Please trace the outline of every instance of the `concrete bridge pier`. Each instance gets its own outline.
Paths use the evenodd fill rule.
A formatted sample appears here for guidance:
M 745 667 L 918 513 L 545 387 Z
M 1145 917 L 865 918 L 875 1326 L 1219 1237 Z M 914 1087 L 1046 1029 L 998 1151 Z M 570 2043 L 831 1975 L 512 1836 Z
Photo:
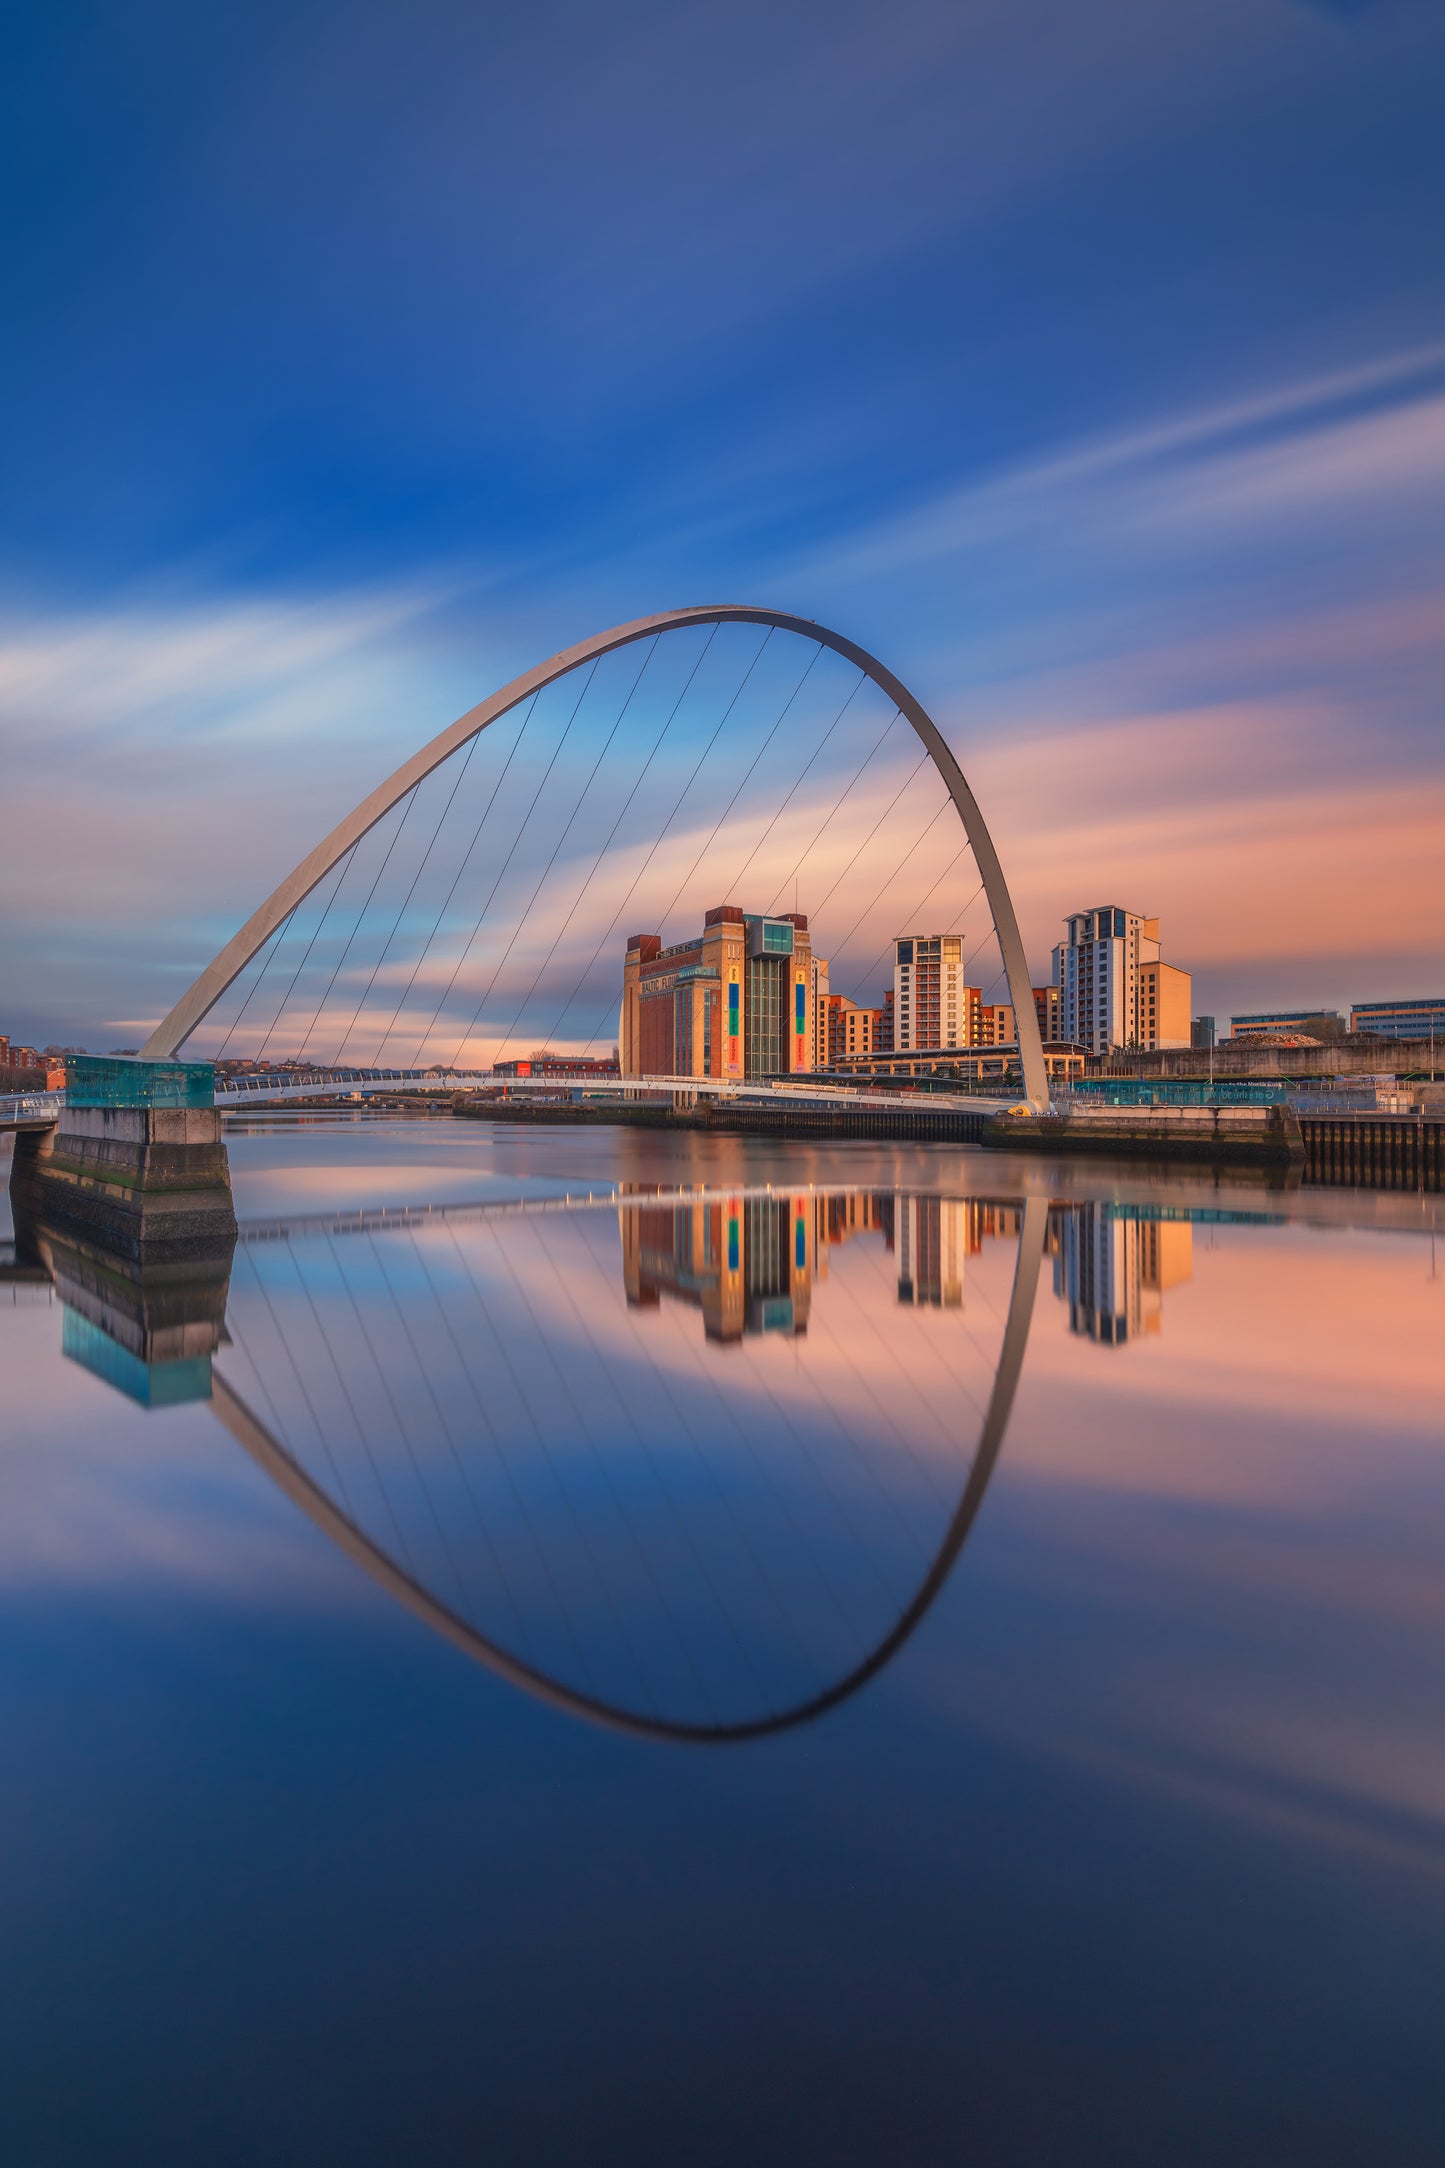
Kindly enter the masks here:
M 179 1262 L 229 1252 L 236 1235 L 228 1162 L 214 1097 L 214 1065 L 204 1062 L 156 1062 L 120 1057 L 75 1057 L 69 1066 L 65 1107 L 55 1128 L 18 1135 L 10 1187 L 16 1203 L 31 1218 L 140 1265 Z

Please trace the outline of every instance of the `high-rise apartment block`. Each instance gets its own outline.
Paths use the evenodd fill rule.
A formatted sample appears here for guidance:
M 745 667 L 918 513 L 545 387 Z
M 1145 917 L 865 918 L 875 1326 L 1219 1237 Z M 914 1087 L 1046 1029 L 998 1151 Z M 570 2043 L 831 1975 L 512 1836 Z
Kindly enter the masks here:
M 1053 951 L 1054 981 L 1059 990 L 1059 1036 L 1097 1054 L 1130 1047 L 1147 1049 L 1190 1046 L 1191 974 L 1161 962 L 1158 921 L 1110 905 L 1075 914 L 1066 921 L 1066 939 Z
M 707 912 L 700 936 L 665 948 L 657 934 L 632 935 L 627 945 L 619 1045 L 622 1076 L 749 1078 L 787 1076 L 814 1066 L 817 999 L 807 918 L 797 913 L 774 919 L 726 903 Z
M 894 945 L 894 1051 L 977 1045 L 979 991 L 964 984 L 963 936 L 956 934 L 897 936 Z

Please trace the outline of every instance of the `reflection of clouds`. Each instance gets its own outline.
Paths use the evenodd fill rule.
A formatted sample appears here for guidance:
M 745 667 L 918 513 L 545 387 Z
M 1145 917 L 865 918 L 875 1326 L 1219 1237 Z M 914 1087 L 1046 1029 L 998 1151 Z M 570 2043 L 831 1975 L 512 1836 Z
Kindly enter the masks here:
M 1440 1443 L 1439 1283 L 1430 1283 L 1425 1245 L 1418 1236 L 1288 1227 L 1195 1226 L 1189 1300 L 1170 1302 L 1164 1336 L 1137 1344 L 1104 1395 L 1072 1392 L 1080 1350 L 1069 1343 L 1066 1313 L 1045 1304 L 1036 1319 L 1025 1392 L 1055 1408 L 1059 1420 L 1022 1427 L 1010 1450 L 1014 1473 L 1217 1503 L 1338 1501 L 1359 1491 L 1361 1441 L 1383 1438 L 1432 1466 Z M 1131 1419 L 1120 1422 L 1113 1395 L 1122 1395 Z
M 974 1599 L 1018 1630 L 993 1629 L 990 1666 L 913 1678 L 918 1692 L 1039 1754 L 1060 1757 L 1127 1791 L 1153 1790 L 1260 1831 L 1438 1876 L 1445 1867 L 1445 1754 L 1438 1728 L 1445 1622 L 1438 1530 L 1445 1525 L 1445 1462 L 1439 1418 L 1439 1294 L 1420 1238 L 1295 1225 L 1282 1228 L 1195 1226 L 1190 1299 L 1170 1304 L 1165 1332 L 1104 1365 L 1054 1304 L 1040 1304 L 1004 1468 L 974 1565 Z M 1040 1650 L 1038 1617 L 1065 1623 Z
M 1445 1620 L 1437 1554 L 1424 1556 L 1412 1523 L 1423 1496 L 1416 1473 L 1387 1450 L 1373 1455 L 1374 1487 L 1389 1503 L 1360 1512 L 1358 1494 L 1291 1504 L 1277 1515 L 1193 1512 L 1182 1521 L 1173 1493 L 1109 1497 L 1063 1482 L 1017 1487 L 1006 1474 L 991 1516 L 995 1547 L 975 1560 L 981 1602 L 1004 1613 L 1067 1619 L 1067 1634 L 1051 1633 L 1041 1657 L 1036 1627 L 1019 1640 L 994 1632 L 991 1665 L 961 1675 L 935 1668 L 914 1689 L 972 1723 L 1010 1738 L 1034 1756 L 1058 1757 L 1128 1792 L 1156 1791 L 1261 1831 L 1438 1875 L 1445 1871 L 1445 1754 L 1437 1727 Z M 1311 1422 L 1298 1443 L 1360 1468 L 1354 1432 L 1321 1433 Z M 1429 1480 L 1428 1513 L 1438 1528 L 1445 1505 L 1445 1468 Z M 1034 1428 L 1021 1404 L 1019 1434 Z
M 1092 547 L 1117 541 L 1132 529 L 1146 526 L 1156 547 L 1161 529 L 1187 536 L 1203 511 L 1247 521 L 1252 536 L 1261 511 L 1315 517 L 1322 501 L 1428 492 L 1431 476 L 1445 460 L 1445 403 L 1418 390 L 1419 380 L 1445 368 L 1445 347 L 1403 351 L 1352 371 L 1301 379 L 1231 405 L 1207 407 L 1082 443 L 949 492 L 935 503 L 880 523 L 874 532 L 831 561 L 833 571 L 870 575 L 999 544 L 1024 532 L 1055 538 L 1061 528 Z M 1343 406 L 1373 398 L 1380 403 L 1374 412 L 1340 411 Z

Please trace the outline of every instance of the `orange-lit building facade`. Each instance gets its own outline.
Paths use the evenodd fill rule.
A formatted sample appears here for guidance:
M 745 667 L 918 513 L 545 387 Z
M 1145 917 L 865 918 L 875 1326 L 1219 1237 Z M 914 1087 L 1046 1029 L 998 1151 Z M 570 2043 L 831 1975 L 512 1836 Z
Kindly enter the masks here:
M 883 1048 L 885 1013 L 882 1008 L 864 1007 L 842 995 L 830 995 L 820 1004 L 821 1016 L 817 1049 L 818 1066 L 830 1067 L 850 1058 L 872 1054 Z
M 622 1076 L 743 1078 L 790 1076 L 814 1067 L 818 1004 L 807 918 L 798 913 L 772 918 L 726 903 L 708 911 L 699 937 L 664 948 L 658 934 L 633 935 L 627 944 L 619 1038 Z

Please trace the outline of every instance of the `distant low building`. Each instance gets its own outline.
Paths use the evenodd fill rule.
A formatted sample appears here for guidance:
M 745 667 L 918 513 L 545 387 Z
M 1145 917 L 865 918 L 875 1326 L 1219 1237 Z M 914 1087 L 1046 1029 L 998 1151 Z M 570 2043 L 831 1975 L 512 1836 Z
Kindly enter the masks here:
M 1235 1041 L 1284 1035 L 1304 1035 L 1317 1043 L 1340 1036 L 1344 1033 L 1344 1020 L 1337 1012 L 1297 1010 L 1273 1011 L 1231 1017 L 1231 1038 Z
M 1216 1018 L 1211 1015 L 1192 1018 L 1190 1040 L 1191 1047 L 1196 1050 L 1210 1050 L 1216 1045 Z
M 1350 1031 L 1419 1040 L 1432 1037 L 1445 1042 L 1445 996 L 1352 1004 L 1350 1016 Z
M 546 1052 L 495 1063 L 493 1073 L 498 1076 L 568 1079 L 589 1079 L 621 1076 L 619 1062 L 615 1054 L 610 1058 L 593 1058 Z

